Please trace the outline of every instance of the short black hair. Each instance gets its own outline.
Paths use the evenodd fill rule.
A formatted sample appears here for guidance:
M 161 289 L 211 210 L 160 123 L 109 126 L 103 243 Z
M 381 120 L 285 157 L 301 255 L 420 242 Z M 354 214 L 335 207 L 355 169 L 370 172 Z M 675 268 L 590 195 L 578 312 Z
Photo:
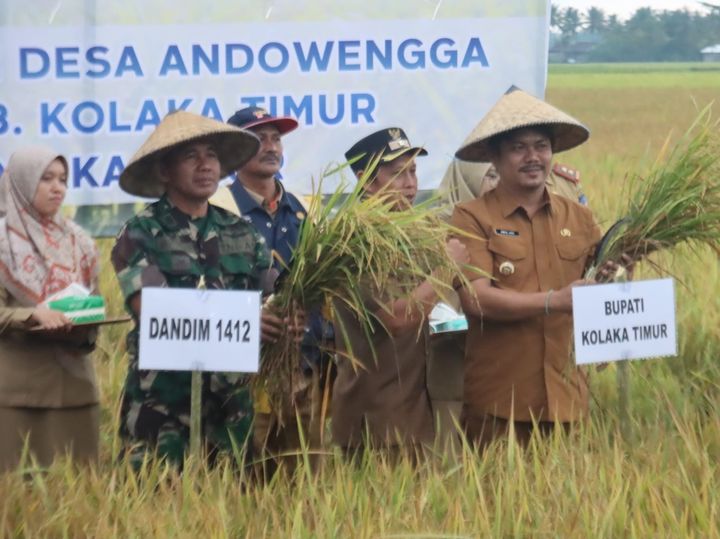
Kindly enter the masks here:
M 550 140 L 551 147 L 554 151 L 555 141 L 555 132 L 551 125 L 539 124 L 541 125 L 530 125 L 516 128 L 496 134 L 489 138 L 487 142 L 487 146 L 493 156 L 498 156 L 502 142 L 512 138 L 517 133 L 524 130 L 533 130 L 538 132 L 545 136 Z

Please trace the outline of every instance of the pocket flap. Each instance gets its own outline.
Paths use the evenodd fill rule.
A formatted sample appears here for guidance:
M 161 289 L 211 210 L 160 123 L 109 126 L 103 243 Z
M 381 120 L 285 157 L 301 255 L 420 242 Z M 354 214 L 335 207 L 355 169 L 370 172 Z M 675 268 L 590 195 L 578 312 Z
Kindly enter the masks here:
M 569 260 L 575 260 L 587 254 L 589 247 L 586 242 L 579 239 L 575 240 L 560 241 L 556 245 L 559 255 L 562 259 Z
M 488 245 L 488 249 L 494 253 L 511 260 L 517 260 L 525 258 L 527 255 L 527 248 L 518 237 L 511 237 L 491 236 Z

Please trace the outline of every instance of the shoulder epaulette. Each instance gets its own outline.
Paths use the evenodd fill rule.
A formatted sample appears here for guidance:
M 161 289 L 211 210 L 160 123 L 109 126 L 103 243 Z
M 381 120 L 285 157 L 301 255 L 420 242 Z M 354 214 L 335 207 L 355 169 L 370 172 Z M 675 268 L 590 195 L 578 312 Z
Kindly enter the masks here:
M 580 172 L 575 169 L 559 163 L 555 163 L 552 170 L 554 174 L 567 180 L 575 184 L 578 184 L 580 180 Z

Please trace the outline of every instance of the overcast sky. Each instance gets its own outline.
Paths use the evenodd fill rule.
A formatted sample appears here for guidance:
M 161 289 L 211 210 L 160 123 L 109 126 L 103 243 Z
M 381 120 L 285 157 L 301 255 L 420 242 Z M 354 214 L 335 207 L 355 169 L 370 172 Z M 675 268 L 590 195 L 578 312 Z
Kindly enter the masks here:
M 631 15 L 640 7 L 650 7 L 656 10 L 670 10 L 686 8 L 692 11 L 697 11 L 706 12 L 706 10 L 699 2 L 691 0 L 654 0 L 650 1 L 646 0 L 551 0 L 561 8 L 574 7 L 584 13 L 590 7 L 594 6 L 604 10 L 608 14 L 617 14 L 621 19 L 625 19 Z M 709 3 L 713 3 L 720 4 L 720 0 L 708 0 Z

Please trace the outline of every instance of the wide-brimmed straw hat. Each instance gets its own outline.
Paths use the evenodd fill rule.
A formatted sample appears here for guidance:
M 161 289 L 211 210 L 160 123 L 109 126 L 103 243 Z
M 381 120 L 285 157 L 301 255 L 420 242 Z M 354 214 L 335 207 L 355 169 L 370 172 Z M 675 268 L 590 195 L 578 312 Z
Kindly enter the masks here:
M 585 142 L 589 136 L 589 129 L 572 117 L 547 103 L 515 87 L 511 87 L 476 126 L 456 153 L 456 157 L 466 161 L 485 162 L 490 161 L 492 156 L 487 142 L 494 136 L 519 128 L 542 126 L 552 130 L 554 140 L 552 152 L 556 153 L 571 149 Z
M 159 197 L 164 193 L 165 187 L 158 174 L 158 161 L 168 152 L 179 145 L 204 139 L 212 140 L 220 162 L 221 178 L 239 168 L 255 155 L 259 147 L 259 139 L 249 131 L 186 111 L 177 111 L 167 115 L 151 134 L 135 154 L 122 172 L 119 182 L 122 189 L 131 194 L 144 197 Z

